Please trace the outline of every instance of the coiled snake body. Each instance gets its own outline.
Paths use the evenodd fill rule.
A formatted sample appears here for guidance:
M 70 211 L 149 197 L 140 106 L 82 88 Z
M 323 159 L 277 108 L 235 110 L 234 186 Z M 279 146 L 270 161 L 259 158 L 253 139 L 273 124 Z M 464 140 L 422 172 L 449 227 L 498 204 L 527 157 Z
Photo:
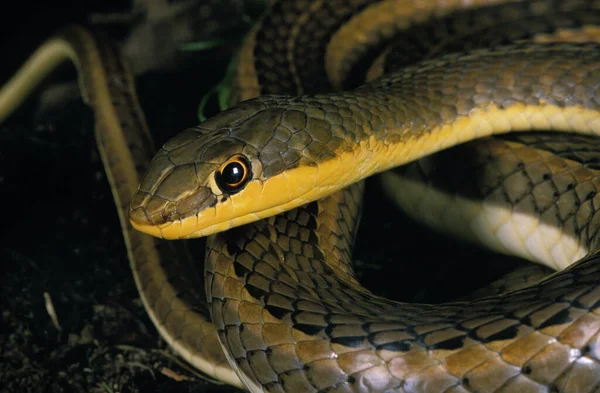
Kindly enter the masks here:
M 600 47 L 597 42 L 600 1 L 339 1 L 274 1 L 241 50 L 233 101 L 249 99 L 167 142 L 147 166 L 153 150 L 129 75 L 112 47 L 75 27 L 45 43 L 0 94 L 0 120 L 13 110 L 37 81 L 67 56 L 78 63 L 85 99 L 95 108 L 97 138 L 117 203 L 134 276 L 146 308 L 163 337 L 187 360 L 213 376 L 253 391 L 460 392 L 598 392 L 600 388 L 600 263 L 598 259 L 598 190 L 596 135 L 600 134 Z M 474 154 L 442 156 L 441 162 L 477 167 L 479 176 L 462 182 L 449 171 L 431 169 L 431 159 L 407 168 L 392 190 L 404 205 L 429 212 L 428 220 L 432 226 L 455 226 L 500 251 L 517 253 L 561 270 L 542 281 L 511 292 L 470 301 L 435 305 L 398 303 L 375 296 L 355 282 L 350 259 L 364 177 L 425 157 L 460 143 L 496 134 L 542 130 L 558 133 L 516 135 L 468 146 Z M 208 236 L 205 275 L 208 309 L 201 304 L 198 283 L 182 273 L 186 260 L 172 257 L 178 242 L 162 243 L 131 228 L 127 215 L 137 230 L 168 239 Z M 423 175 L 442 188 L 439 192 L 414 181 Z M 451 192 L 463 210 L 442 208 Z M 375 80 L 363 84 L 357 76 L 365 73 Z M 408 185 L 417 190 L 417 199 L 409 197 Z M 370 67 L 365 59 L 377 59 Z

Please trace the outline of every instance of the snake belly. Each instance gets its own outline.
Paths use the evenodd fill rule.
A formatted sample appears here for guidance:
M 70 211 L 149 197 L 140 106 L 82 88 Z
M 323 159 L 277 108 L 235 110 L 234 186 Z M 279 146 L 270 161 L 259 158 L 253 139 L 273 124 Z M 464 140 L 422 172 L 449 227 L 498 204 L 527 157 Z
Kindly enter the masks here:
M 245 102 L 174 138 L 159 150 L 133 201 L 131 219 L 136 228 L 162 238 L 183 238 L 209 235 L 205 279 L 211 315 L 230 363 L 250 391 L 458 392 L 573 391 L 596 392 L 600 383 L 600 286 L 594 213 L 587 215 L 589 230 L 580 236 L 587 256 L 562 264 L 561 271 L 530 287 L 478 300 L 437 305 L 399 303 L 375 296 L 355 282 L 350 257 L 361 190 L 360 179 L 473 139 L 515 131 L 546 130 L 594 135 L 600 132 L 598 93 L 600 84 L 598 43 L 572 44 L 568 30 L 591 30 L 598 21 L 598 2 L 430 2 L 274 2 L 242 50 L 235 99 L 258 98 Z M 385 75 L 354 90 L 356 68 L 368 71 L 362 57 L 374 57 L 383 52 L 377 66 Z M 233 161 L 247 170 L 249 179 L 223 186 L 220 180 Z M 450 31 L 459 36 L 457 41 L 442 42 Z M 415 50 L 396 50 L 397 40 L 403 45 Z M 549 194 L 550 203 L 558 203 L 559 195 Z M 534 43 L 538 34 L 550 40 Z

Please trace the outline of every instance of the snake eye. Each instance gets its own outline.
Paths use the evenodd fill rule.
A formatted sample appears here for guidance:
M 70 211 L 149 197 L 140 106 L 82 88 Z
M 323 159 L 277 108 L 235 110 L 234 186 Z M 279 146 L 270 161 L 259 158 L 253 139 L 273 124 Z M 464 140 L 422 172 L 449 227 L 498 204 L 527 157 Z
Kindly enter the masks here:
M 228 159 L 215 173 L 215 179 L 218 187 L 224 192 L 231 194 L 238 192 L 243 188 L 251 177 L 251 169 L 249 162 L 244 156 L 237 155 Z

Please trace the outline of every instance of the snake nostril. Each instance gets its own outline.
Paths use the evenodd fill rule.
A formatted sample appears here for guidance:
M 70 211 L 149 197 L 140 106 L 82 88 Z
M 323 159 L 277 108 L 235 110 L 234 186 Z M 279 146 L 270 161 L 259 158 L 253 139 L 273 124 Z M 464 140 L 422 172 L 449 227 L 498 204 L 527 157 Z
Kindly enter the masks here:
M 133 225 L 154 226 L 163 224 L 177 217 L 177 203 L 168 200 L 155 195 L 139 191 L 134 196 L 131 203 L 129 215 Z

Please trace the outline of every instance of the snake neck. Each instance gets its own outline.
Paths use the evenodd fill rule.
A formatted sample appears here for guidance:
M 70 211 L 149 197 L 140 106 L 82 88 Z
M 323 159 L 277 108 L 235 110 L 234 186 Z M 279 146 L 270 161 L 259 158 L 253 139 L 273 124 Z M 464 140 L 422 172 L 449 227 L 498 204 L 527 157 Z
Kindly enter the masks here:
M 278 96 L 260 97 L 254 100 L 267 109 L 257 111 L 249 122 L 241 122 L 228 131 L 229 136 L 255 146 L 260 160 L 263 186 L 283 191 L 278 203 L 286 204 L 285 209 L 318 199 L 374 174 L 411 162 L 461 143 L 497 134 L 543 130 L 569 132 L 596 135 L 600 132 L 598 112 L 600 104 L 587 93 L 565 86 L 558 91 L 554 82 L 562 78 L 582 82 L 597 79 L 600 66 L 600 46 L 595 43 L 577 45 L 557 44 L 507 46 L 472 54 L 452 54 L 433 61 L 426 61 L 385 76 L 354 91 L 289 98 Z M 508 76 L 503 72 L 527 53 L 530 57 L 519 73 Z M 582 64 L 583 72 L 572 73 L 572 61 L 581 61 L 583 53 L 588 58 Z M 264 144 L 258 144 L 250 137 L 258 128 L 262 128 Z M 285 166 L 287 157 L 293 164 Z

